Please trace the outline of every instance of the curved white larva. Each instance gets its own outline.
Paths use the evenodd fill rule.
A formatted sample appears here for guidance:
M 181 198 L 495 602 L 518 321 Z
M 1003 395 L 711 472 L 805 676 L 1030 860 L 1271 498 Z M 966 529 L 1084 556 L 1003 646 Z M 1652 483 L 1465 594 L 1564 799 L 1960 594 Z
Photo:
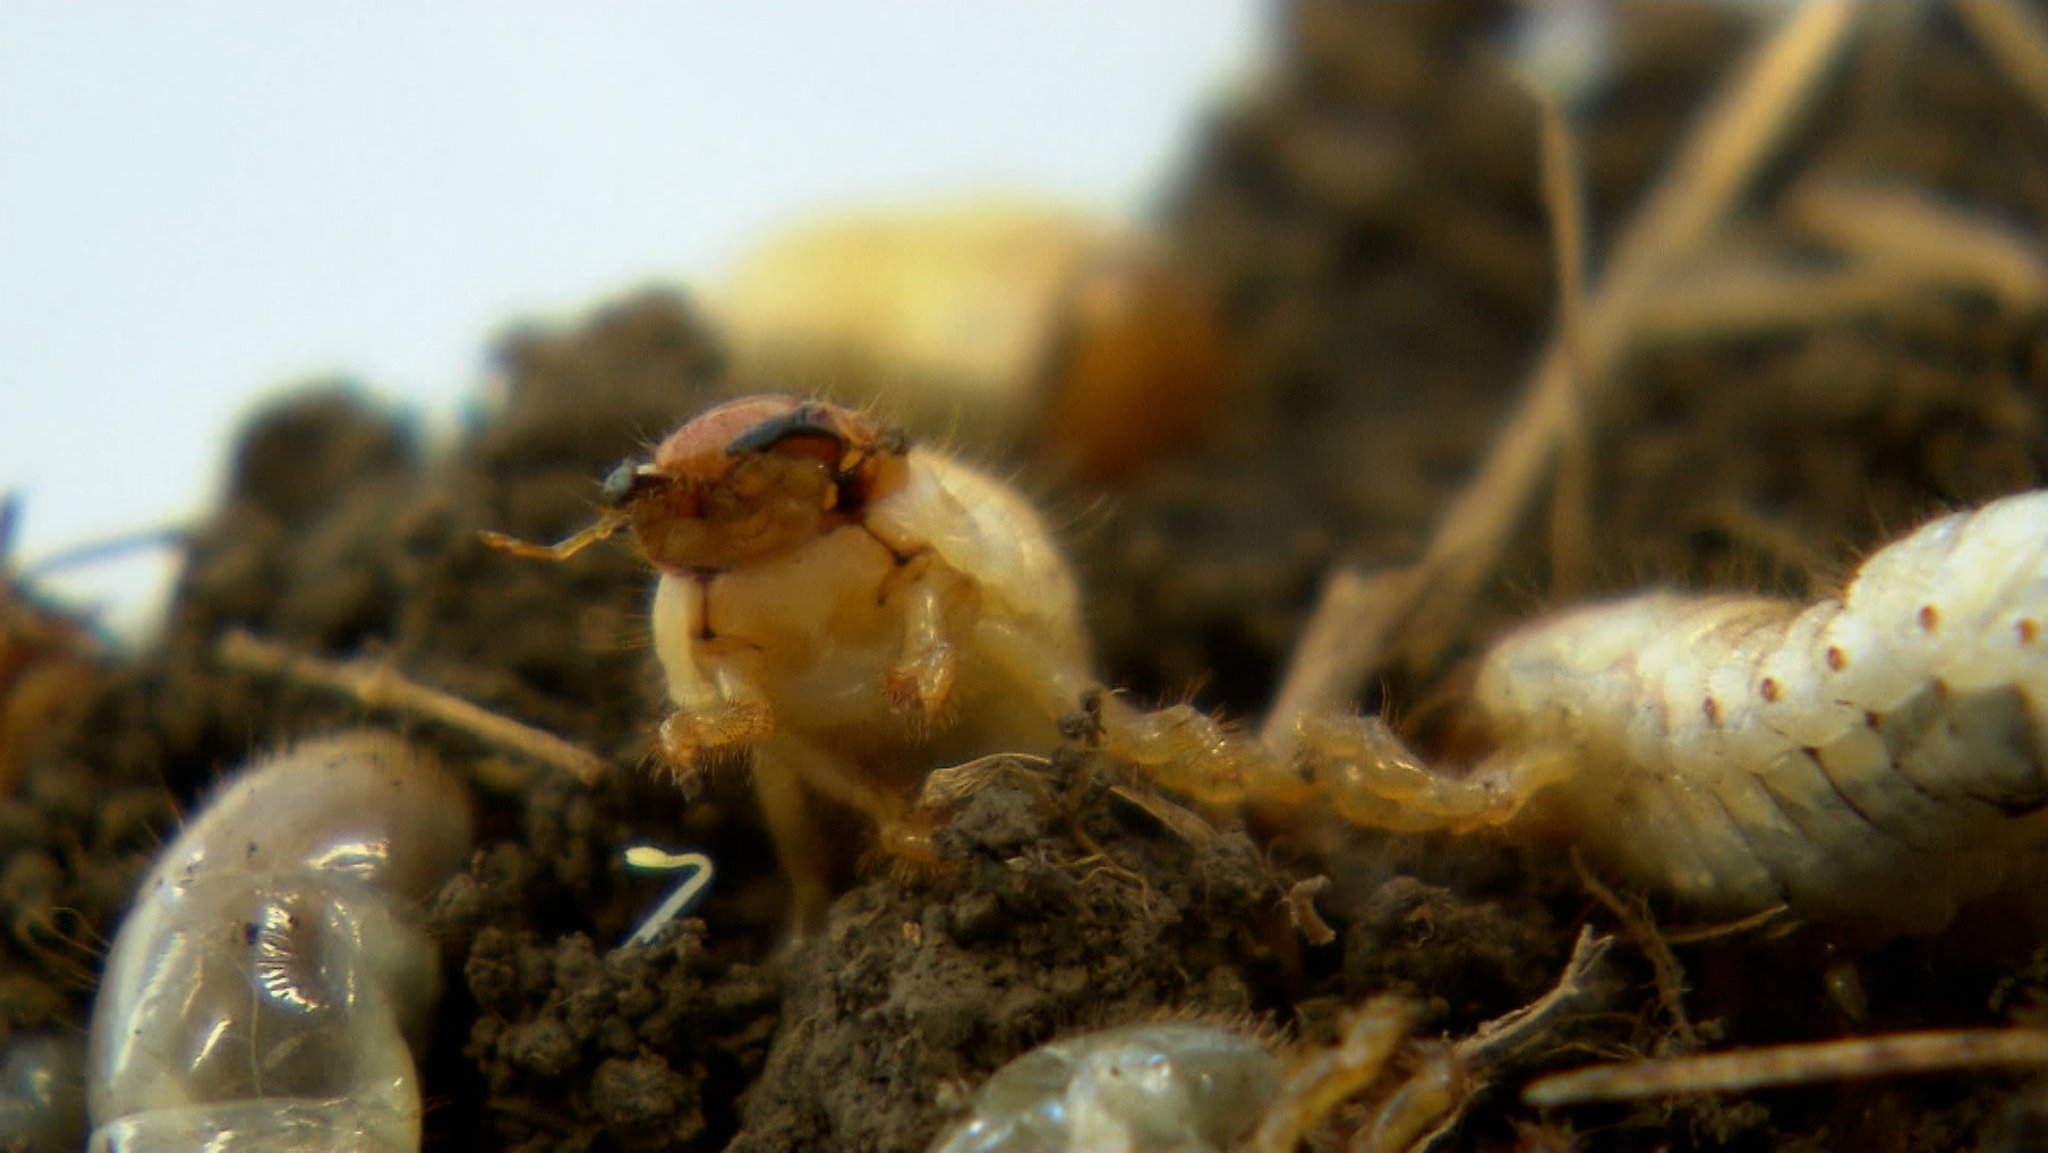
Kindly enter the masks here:
M 1204 1153 L 1232 1148 L 1252 1131 L 1282 1087 L 1278 1060 L 1257 1040 L 1220 1027 L 1175 1022 L 1123 1026 L 1055 1041 L 1030 1051 L 994 1073 L 973 1096 L 969 1113 L 939 1136 L 929 1153 L 1063 1153 L 1082 1150 L 1120 1150 L 1126 1153 Z
M 1945 926 L 1960 903 L 1987 894 L 2005 878 L 2014 852 L 2048 841 L 2048 517 L 2048 492 L 2030 492 L 1937 520 L 1869 557 L 1841 596 L 1806 607 L 1769 599 L 1655 594 L 1591 607 L 1539 622 L 1501 641 L 1486 656 L 1475 693 L 1497 732 L 1500 749 L 1478 773 L 1507 793 L 1535 792 L 1531 808 L 1557 820 L 1594 855 L 1632 880 L 1708 910 L 1747 912 L 1783 901 L 1804 917 L 1926 933 Z
M 168 848 L 144 882 L 109 954 L 93 1016 L 88 1090 L 93 1153 L 400 1153 L 420 1146 L 420 1097 L 413 1057 L 439 993 L 439 950 L 412 918 L 413 911 L 467 856 L 472 835 L 468 796 L 461 783 L 394 736 L 363 732 L 303 742 L 231 780 Z

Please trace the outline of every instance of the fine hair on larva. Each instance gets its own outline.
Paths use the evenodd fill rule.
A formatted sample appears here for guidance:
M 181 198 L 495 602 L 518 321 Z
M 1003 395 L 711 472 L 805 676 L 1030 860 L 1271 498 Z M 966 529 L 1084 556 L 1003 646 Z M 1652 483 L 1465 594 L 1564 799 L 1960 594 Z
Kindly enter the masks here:
M 224 1153 L 389 1153 L 420 1148 L 421 1100 L 415 1061 L 440 991 L 440 951 L 415 918 L 416 909 L 467 857 L 473 833 L 465 785 L 393 735 L 364 731 L 304 741 L 230 779 L 166 849 L 144 881 L 115 939 L 92 1016 L 88 1084 L 92 1153 L 148 1153 L 200 1149 Z
M 1800 917 L 1892 933 L 1931 933 L 1946 926 L 1962 904 L 1992 893 L 2012 876 L 2015 861 L 2048 841 L 2048 533 L 2048 491 L 2030 491 L 1935 520 L 1866 558 L 1840 595 L 1808 605 L 1773 598 L 1652 593 L 1564 612 L 1529 624 L 1493 645 L 1482 660 L 1474 697 L 1495 738 L 1495 751 L 1462 778 L 1423 766 L 1374 718 L 1320 718 L 1303 725 L 1321 783 L 1337 808 L 1359 823 L 1411 830 L 1507 823 L 1558 830 L 1599 867 L 1696 910 L 1740 915 L 1783 903 Z

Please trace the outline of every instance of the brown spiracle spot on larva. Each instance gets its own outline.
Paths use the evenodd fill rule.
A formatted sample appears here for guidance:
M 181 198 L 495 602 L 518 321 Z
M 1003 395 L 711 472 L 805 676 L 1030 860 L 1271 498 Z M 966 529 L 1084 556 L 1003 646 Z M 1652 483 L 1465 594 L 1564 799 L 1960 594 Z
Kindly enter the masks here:
M 1840 596 L 1805 606 L 1768 598 L 1654 593 L 1578 609 L 1537 621 L 1497 643 L 1484 658 L 1474 695 L 1497 740 L 1494 752 L 1463 777 L 1426 770 L 1376 719 L 1319 720 L 1304 727 L 1319 781 L 1338 809 L 1358 821 L 1406 830 L 1498 824 L 1562 834 L 1613 875 L 1700 912 L 1746 914 L 1783 902 L 1801 917 L 1888 933 L 1930 933 L 1947 926 L 1960 906 L 2008 886 L 2018 865 L 2048 851 L 2048 655 L 2033 644 L 2048 597 L 2048 492 L 2029 492 L 1937 520 L 1869 556 Z

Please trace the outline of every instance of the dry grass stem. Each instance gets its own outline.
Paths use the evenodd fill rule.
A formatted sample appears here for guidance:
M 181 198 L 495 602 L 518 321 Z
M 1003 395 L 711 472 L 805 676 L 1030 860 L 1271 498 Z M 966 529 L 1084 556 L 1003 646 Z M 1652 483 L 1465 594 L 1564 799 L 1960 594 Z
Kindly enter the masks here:
M 571 773 L 587 784 L 595 783 L 610 769 L 608 761 L 569 741 L 405 677 L 384 660 L 365 658 L 337 661 L 304 654 L 238 629 L 225 634 L 216 647 L 216 658 L 231 668 L 348 694 L 368 708 L 393 711 L 455 728 L 498 748 Z
M 1560 1014 L 1572 1008 L 1588 992 L 1588 982 L 1612 945 L 1612 937 L 1596 935 L 1590 927 L 1582 927 L 1563 971 L 1553 987 L 1535 1001 L 1485 1023 L 1470 1036 L 1453 1044 L 1447 1056 L 1437 1065 L 1460 1072 L 1455 1097 L 1444 1099 L 1441 1113 L 1416 1126 L 1399 1147 L 1413 1152 L 1432 1149 L 1455 1133 L 1471 1103 L 1489 1083 L 1488 1074 L 1511 1054 L 1549 1033 Z
M 1789 913 L 1789 906 L 1780 902 L 1753 914 L 1729 922 L 1687 928 L 1660 930 L 1663 939 L 1668 945 L 1678 946 L 1705 943 L 1730 938 L 1772 925 Z
M 1399 608 L 1413 603 L 1416 591 L 1411 571 L 1366 573 L 1342 567 L 1331 574 L 1290 661 L 1280 689 L 1260 731 L 1260 742 L 1278 758 L 1290 757 L 1299 746 L 1298 723 L 1303 716 L 1346 708 L 1357 686 L 1363 681 L 1400 617 Z
M 2000 1067 L 2034 1067 L 2048 1065 L 2048 1028 L 1987 1028 L 1906 1033 L 1784 1045 L 1588 1067 L 1543 1077 L 1524 1089 L 1524 1102 L 1540 1107 L 1813 1084 L 1827 1082 Z
M 1617 238 L 1609 263 L 1584 303 L 1575 341 L 1553 340 L 1523 391 L 1523 397 L 1473 479 L 1448 507 L 1400 597 L 1352 598 L 1352 614 L 1320 605 L 1294 658 L 1297 667 L 1345 644 L 1354 647 L 1342 664 L 1356 673 L 1340 690 L 1349 694 L 1382 660 L 1389 640 L 1397 640 L 1422 662 L 1433 660 L 1451 633 L 1447 625 L 1459 615 L 1521 522 L 1582 405 L 1596 401 L 1634 332 L 1650 290 L 1672 269 L 1696 254 L 1730 214 L 1737 199 L 1803 108 L 1866 6 L 1849 0 L 1819 0 L 1795 8 L 1776 32 L 1751 55 L 1710 105 L 1662 178 Z M 1265 733 L 1299 716 L 1276 707 Z M 1329 587 L 1343 595 L 1344 585 L 1334 579 Z
M 1643 302 L 1667 273 L 1699 252 L 1731 213 L 1739 197 L 1804 107 L 1866 5 L 1846 0 L 1819 0 L 1794 8 L 1777 31 L 1747 60 L 1709 106 L 1671 164 L 1615 240 L 1609 261 L 1582 310 L 1576 359 L 1565 342 L 1554 340 L 1478 473 L 1447 509 L 1421 562 L 1423 597 L 1401 638 L 1414 658 L 1425 664 L 1435 660 L 1476 588 L 1496 562 L 1544 480 L 1577 404 L 1597 402 L 1632 336 Z
M 1956 0 L 1955 7 L 1965 24 L 2011 81 L 2037 108 L 2044 116 L 2048 116 L 2048 22 L 2032 3 L 2021 0 Z
M 1580 163 L 1572 131 L 1561 106 L 1547 91 L 1534 90 L 1541 112 L 1544 201 L 1551 226 L 1560 300 L 1558 326 L 1571 367 L 1570 409 L 1561 427 L 1557 473 L 1551 500 L 1550 547 L 1552 593 L 1563 599 L 1575 598 L 1588 586 L 1591 561 L 1593 464 L 1590 409 L 1579 366 L 1583 363 L 1584 257 L 1586 215 Z
M 1797 224 L 1821 236 L 1896 281 L 1988 292 L 2014 312 L 2038 311 L 2048 297 L 2048 265 L 2039 252 L 2038 238 L 1979 214 L 1959 210 L 1915 189 L 1828 179 L 1809 181 L 1788 199 L 1787 212 Z
M 1582 927 L 1566 966 L 1551 989 L 1535 1001 L 1483 1024 L 1469 1037 L 1457 1043 L 1453 1050 L 1460 1059 L 1475 1066 L 1501 1060 L 1507 1053 L 1525 1045 L 1549 1030 L 1558 1015 L 1586 995 L 1588 982 L 1612 946 L 1613 937 L 1598 935 L 1589 927 Z
M 1743 263 L 1716 261 L 1680 272 L 1647 296 L 1639 323 L 1638 346 L 1645 347 L 1717 342 L 1806 330 L 1875 313 L 1926 287 L 1922 282 L 1902 281 L 1894 271 L 1871 264 L 1843 267 L 1798 266 L 1766 257 Z

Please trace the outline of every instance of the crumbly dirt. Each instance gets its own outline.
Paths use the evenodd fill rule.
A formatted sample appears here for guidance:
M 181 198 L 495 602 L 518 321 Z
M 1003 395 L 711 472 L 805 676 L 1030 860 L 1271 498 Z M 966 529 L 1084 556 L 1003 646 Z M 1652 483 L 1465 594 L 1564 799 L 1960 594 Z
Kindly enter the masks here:
M 1387 991 L 1415 999 L 1423 1035 L 1461 1035 L 1544 991 L 1582 923 L 1621 929 L 1560 857 L 1487 837 L 1375 838 L 1266 814 L 1161 822 L 1116 767 L 1073 745 L 1041 774 L 1011 772 L 963 801 L 935 834 L 942 867 L 912 876 L 866 868 L 812 939 L 785 939 L 786 897 L 739 767 L 687 798 L 649 766 L 661 695 L 643 620 L 647 575 L 625 547 L 591 549 L 567 565 L 513 561 L 478 543 L 482 528 L 545 541 L 581 527 L 607 470 L 722 394 L 718 343 L 681 297 L 653 292 L 610 303 L 576 326 L 504 337 L 497 384 L 450 453 L 431 454 L 406 420 L 339 384 L 284 400 L 238 433 L 226 496 L 195 531 L 164 638 L 147 651 L 102 658 L 86 716 L 39 747 L 0 806 L 0 1038 L 80 1028 L 103 946 L 148 858 L 217 773 L 297 735 L 368 722 L 404 728 L 482 781 L 478 854 L 422 913 L 446 947 L 448 988 L 425 1069 L 429 1150 L 920 1150 L 986 1073 L 1052 1035 L 1178 1014 L 1325 1040 L 1350 1006 Z M 1496 65 L 1504 3 L 1297 0 L 1276 13 L 1280 57 L 1265 85 L 1215 113 L 1161 215 L 1179 258 L 1222 293 L 1238 359 L 1227 421 L 1108 492 L 1040 479 L 1053 508 L 1088 509 L 1069 534 L 1107 681 L 1255 718 L 1331 566 L 1411 561 L 1503 421 L 1556 317 L 1534 107 Z M 1636 352 L 1592 419 L 1592 550 L 1581 587 L 1558 588 L 1539 516 L 1518 537 L 1440 659 L 1397 664 L 1367 694 L 1398 712 L 1457 700 L 1461 662 L 1501 628 L 1563 602 L 1644 585 L 1824 592 L 1859 554 L 1933 511 L 2035 486 L 2048 469 L 2048 320 L 1981 293 L 1928 291 L 1819 327 L 1667 340 Z M 1678 947 L 1683 1001 L 1659 992 L 1640 926 L 1688 927 L 1682 912 L 1656 907 L 1619 949 L 1594 1006 L 1503 1070 L 1504 1082 L 1597 1057 L 1999 1021 L 2039 1013 L 2048 967 L 1988 917 L 1938 938 L 1871 946 L 1788 925 Z M 1859 40 L 1741 214 L 1741 234 L 1789 244 L 1783 198 L 1814 173 L 1897 181 L 2040 236 L 2048 232 L 2048 115 L 2026 103 L 1951 16 L 1937 9 Z M 1461 1149 L 2030 1150 L 2048 1133 L 2048 1093 L 2019 1074 L 1885 1081 L 1537 1117 L 1506 1092 L 1482 1092 L 1452 1142 Z M 1748 35 L 1732 4 L 1627 6 L 1613 78 L 1579 115 L 1594 262 Z M 218 665 L 213 645 L 238 626 L 313 654 L 380 655 L 412 677 L 578 741 L 617 767 L 589 789 L 445 730 Z M 640 841 L 710 852 L 721 870 L 707 900 L 651 948 L 618 946 L 664 885 L 624 869 L 620 850 Z M 1316 875 L 1329 878 L 1297 928 L 1282 897 Z

